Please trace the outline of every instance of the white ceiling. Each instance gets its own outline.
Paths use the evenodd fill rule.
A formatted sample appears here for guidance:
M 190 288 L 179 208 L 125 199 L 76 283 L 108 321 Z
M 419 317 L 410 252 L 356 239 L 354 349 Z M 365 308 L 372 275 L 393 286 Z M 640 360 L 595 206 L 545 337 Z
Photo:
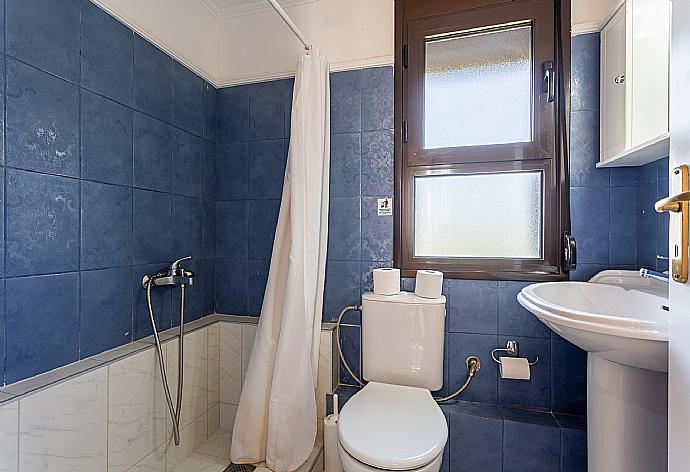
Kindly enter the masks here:
M 252 14 L 271 9 L 271 7 L 266 0 L 198 0 L 217 18 L 227 18 Z M 318 0 L 280 0 L 281 6 L 288 7 L 313 2 Z
M 622 0 L 571 0 L 571 21 L 573 34 L 577 34 L 598 31 L 602 25 L 603 22 L 607 20 L 614 9 Z

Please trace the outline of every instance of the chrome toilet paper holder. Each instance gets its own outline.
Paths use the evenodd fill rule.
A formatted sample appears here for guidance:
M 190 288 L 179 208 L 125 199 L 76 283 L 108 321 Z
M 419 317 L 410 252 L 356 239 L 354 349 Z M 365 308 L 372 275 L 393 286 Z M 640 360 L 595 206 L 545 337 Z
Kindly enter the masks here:
M 491 355 L 492 359 L 498 364 L 501 364 L 501 362 L 496 356 L 496 352 L 501 352 L 505 353 L 505 357 L 519 357 L 519 346 L 518 342 L 513 340 L 508 340 L 505 348 L 497 348 L 492 350 Z M 535 360 L 531 361 L 527 359 L 529 366 L 535 366 L 539 361 L 538 355 Z

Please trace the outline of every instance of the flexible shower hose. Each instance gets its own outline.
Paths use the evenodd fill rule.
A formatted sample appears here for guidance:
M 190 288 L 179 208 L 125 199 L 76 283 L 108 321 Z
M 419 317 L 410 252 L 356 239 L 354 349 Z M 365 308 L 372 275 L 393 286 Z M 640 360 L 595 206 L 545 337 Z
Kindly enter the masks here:
M 344 314 L 348 311 L 362 311 L 361 306 L 351 305 L 352 306 L 347 306 L 342 309 L 336 321 L 336 333 L 338 353 L 340 360 L 347 371 L 360 387 L 364 386 L 363 382 L 352 370 L 344 356 L 342 350 L 340 331 L 340 327 Z M 449 396 L 438 398 L 434 396 L 434 400 L 438 403 L 446 402 L 456 397 L 466 390 L 475 374 L 481 367 L 481 363 L 479 358 L 475 356 L 471 356 L 467 358 L 466 363 L 468 372 L 465 383 Z
M 180 321 L 179 330 L 178 357 L 178 382 L 177 387 L 176 408 L 173 404 L 170 388 L 167 380 L 166 369 L 159 336 L 153 312 L 151 298 L 151 288 L 154 281 L 154 277 L 150 277 L 146 284 L 147 304 L 155 342 L 166 399 L 173 427 L 173 437 L 175 446 L 179 446 L 180 442 L 180 419 L 182 400 L 183 372 L 184 334 L 184 309 L 185 287 L 184 283 L 180 285 L 181 293 Z

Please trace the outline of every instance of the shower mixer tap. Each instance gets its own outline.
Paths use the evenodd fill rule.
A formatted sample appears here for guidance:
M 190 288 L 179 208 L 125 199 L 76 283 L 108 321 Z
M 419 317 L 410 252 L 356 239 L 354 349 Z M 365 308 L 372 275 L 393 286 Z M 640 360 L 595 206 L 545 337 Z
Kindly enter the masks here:
M 142 279 L 142 287 L 145 288 L 151 279 L 154 286 L 174 286 L 185 285 L 189 286 L 193 285 L 194 276 L 194 272 L 183 268 L 180 264 L 185 261 L 192 259 L 191 255 L 171 262 L 166 270 L 157 273 L 153 275 L 144 275 Z

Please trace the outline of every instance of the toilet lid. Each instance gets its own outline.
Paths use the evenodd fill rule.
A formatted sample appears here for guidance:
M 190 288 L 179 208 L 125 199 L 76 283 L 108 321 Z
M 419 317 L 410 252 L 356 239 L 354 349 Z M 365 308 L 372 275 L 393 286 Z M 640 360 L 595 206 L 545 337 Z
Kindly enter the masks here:
M 344 449 L 357 460 L 374 467 L 390 470 L 408 470 L 418 468 L 428 464 L 441 454 L 446 443 L 448 431 L 444 415 L 428 390 L 419 388 L 370 382 L 347 402 L 341 411 L 338 421 L 338 437 Z

